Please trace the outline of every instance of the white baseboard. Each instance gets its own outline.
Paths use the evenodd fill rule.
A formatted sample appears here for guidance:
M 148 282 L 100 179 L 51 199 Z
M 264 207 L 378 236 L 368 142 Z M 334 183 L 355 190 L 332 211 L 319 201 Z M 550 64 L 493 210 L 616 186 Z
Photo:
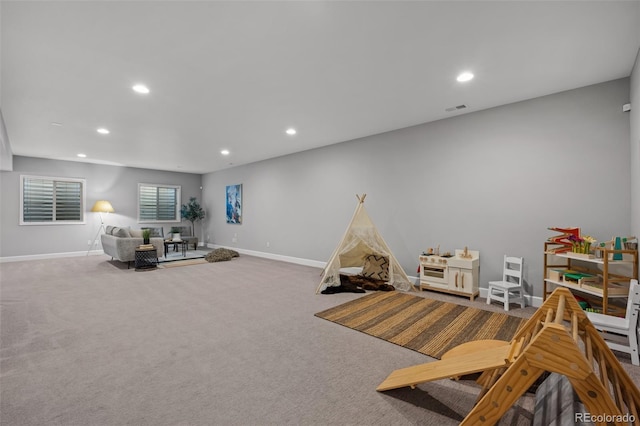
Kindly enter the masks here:
M 322 268 L 326 267 L 326 262 L 317 261 L 313 260 L 300 258 L 269 253 L 237 248 L 218 245 L 212 244 L 207 244 L 206 246 L 213 249 L 218 248 L 225 248 L 237 251 L 239 253 L 257 257 L 297 264 L 307 266 Z
M 326 266 L 327 262 L 313 260 L 269 253 L 232 247 L 228 247 L 209 243 L 203 243 L 199 246 L 207 247 L 212 249 L 219 248 L 226 248 L 234 250 L 242 254 L 306 266 L 315 267 L 322 269 Z M 67 257 L 75 257 L 86 256 L 87 252 L 81 252 L 54 253 L 46 254 L 5 257 L 0 257 L 0 263 L 33 260 L 58 258 Z M 527 306 L 538 307 L 542 305 L 542 298 L 538 296 L 529 296 L 525 296 Z M 344 272 L 355 274 L 360 272 L 362 268 L 344 268 Z M 414 276 L 407 276 L 417 288 L 419 282 L 419 278 Z M 480 288 L 480 298 L 487 298 L 487 288 Z M 88 253 L 90 255 L 101 255 L 105 253 L 101 250 L 93 250 Z

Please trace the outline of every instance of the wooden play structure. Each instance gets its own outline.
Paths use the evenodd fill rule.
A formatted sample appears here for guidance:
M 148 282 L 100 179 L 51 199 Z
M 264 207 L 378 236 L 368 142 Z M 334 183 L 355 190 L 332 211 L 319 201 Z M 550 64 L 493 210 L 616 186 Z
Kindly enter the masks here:
M 558 287 L 527 322 L 518 331 L 511 342 L 492 341 L 474 341 L 458 346 L 442 356 L 442 360 L 423 364 L 393 371 L 378 387 L 378 392 L 405 387 L 414 387 L 419 384 L 440 379 L 454 378 L 473 373 L 481 373 L 477 381 L 482 387 L 475 405 L 460 425 L 494 425 L 544 372 L 559 373 L 567 378 L 583 404 L 592 416 L 606 416 L 607 421 L 595 423 L 599 425 L 629 425 L 623 419 L 632 415 L 636 420 L 640 419 L 640 392 L 568 289 Z

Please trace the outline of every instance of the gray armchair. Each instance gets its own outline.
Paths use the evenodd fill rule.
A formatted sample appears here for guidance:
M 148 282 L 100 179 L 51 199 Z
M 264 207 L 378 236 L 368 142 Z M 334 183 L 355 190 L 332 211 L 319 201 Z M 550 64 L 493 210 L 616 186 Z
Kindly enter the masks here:
M 197 248 L 198 242 L 198 238 L 192 235 L 192 231 L 190 226 L 171 226 L 171 233 L 175 232 L 179 232 L 181 239 L 187 242 L 187 248 L 192 244 L 195 251 Z

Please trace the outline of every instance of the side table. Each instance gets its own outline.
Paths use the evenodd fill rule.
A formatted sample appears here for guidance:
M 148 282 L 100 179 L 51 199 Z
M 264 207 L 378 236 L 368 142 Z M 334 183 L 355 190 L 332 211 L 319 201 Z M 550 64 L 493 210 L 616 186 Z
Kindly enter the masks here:
M 157 268 L 158 262 L 157 252 L 155 248 L 135 248 L 135 270 L 146 270 L 153 269 Z

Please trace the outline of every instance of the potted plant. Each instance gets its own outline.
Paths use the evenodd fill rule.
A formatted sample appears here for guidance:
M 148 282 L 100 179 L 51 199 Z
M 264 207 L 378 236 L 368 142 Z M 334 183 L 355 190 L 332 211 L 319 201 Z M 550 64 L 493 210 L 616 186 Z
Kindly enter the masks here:
M 192 235 L 195 236 L 195 222 L 201 220 L 205 217 L 205 212 L 198 202 L 196 197 L 190 197 L 189 203 L 181 205 L 181 217 L 191 222 L 192 228 Z
M 181 237 L 179 228 L 172 227 L 170 231 L 172 237 L 172 241 L 177 241 L 177 242 L 181 241 Z
M 151 231 L 150 229 L 144 229 L 142 230 L 143 244 L 148 244 L 150 243 L 150 239 Z

